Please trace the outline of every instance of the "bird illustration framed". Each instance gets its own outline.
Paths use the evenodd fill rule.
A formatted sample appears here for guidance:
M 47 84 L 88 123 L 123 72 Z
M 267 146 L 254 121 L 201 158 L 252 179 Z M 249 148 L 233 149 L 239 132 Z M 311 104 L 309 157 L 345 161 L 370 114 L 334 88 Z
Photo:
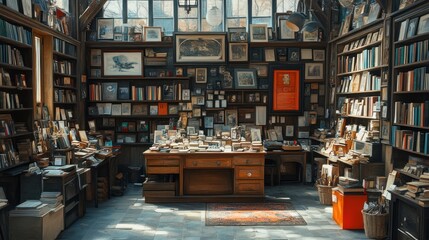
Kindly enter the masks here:
M 120 52 L 103 52 L 103 76 L 107 77 L 112 76 L 142 76 L 143 71 L 142 58 L 142 51 L 122 51 Z

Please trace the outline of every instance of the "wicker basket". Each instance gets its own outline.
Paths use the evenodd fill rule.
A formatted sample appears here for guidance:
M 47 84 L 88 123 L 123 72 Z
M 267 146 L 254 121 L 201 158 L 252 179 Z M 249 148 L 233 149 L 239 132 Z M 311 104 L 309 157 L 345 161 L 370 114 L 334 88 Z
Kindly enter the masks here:
M 387 228 L 389 219 L 389 215 L 388 213 L 380 214 L 369 214 L 365 212 L 362 209 L 363 220 L 365 232 L 366 237 L 374 239 L 385 239 L 387 236 Z
M 322 185 L 318 185 L 317 188 L 318 188 L 319 198 L 320 203 L 324 205 L 331 205 L 332 203 L 332 186 Z

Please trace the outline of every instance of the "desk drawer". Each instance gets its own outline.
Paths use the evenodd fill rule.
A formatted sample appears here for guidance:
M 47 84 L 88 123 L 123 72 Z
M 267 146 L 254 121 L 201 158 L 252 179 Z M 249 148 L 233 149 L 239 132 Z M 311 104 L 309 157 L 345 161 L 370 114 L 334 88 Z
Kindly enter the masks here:
M 263 195 L 264 193 L 264 184 L 263 180 L 236 180 L 235 185 L 235 194 L 239 194 L 256 195 Z
M 146 174 L 179 174 L 180 168 L 179 170 L 179 166 L 147 166 L 146 172 L 148 173 Z
M 238 179 L 263 179 L 264 177 L 264 167 L 262 166 L 236 166 L 235 169 L 235 178 Z
M 147 162 L 147 166 L 179 166 L 180 164 L 180 159 L 167 159 L 161 158 L 163 159 L 148 159 Z
M 185 162 L 185 168 L 230 168 L 232 167 L 231 160 L 232 159 L 186 159 Z
M 263 157 L 245 156 L 237 156 L 239 157 L 234 157 L 234 161 L 233 159 L 234 165 L 264 165 L 264 159 Z

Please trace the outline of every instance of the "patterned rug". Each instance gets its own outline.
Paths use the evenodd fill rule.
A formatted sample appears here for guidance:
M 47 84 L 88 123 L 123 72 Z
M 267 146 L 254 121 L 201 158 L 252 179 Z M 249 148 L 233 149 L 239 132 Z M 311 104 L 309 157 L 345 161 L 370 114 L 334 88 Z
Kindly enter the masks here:
M 206 226 L 258 226 L 283 225 L 281 226 L 290 225 L 306 225 L 305 221 L 298 212 L 294 210 L 291 203 L 208 203 L 206 209 Z

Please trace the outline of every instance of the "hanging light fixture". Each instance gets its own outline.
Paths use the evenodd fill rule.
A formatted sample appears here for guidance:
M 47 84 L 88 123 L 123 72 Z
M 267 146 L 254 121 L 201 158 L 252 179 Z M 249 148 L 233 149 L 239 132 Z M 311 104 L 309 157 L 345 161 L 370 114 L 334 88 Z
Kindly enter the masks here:
M 178 0 L 178 6 L 185 9 L 187 13 L 188 15 L 193 7 L 194 8 L 198 7 L 198 0 Z
M 207 10 L 206 19 L 207 23 L 213 27 L 219 26 L 222 22 L 222 14 L 220 10 L 217 6 L 213 6 L 208 12 Z
M 287 24 L 288 28 L 295 32 L 296 32 L 300 31 L 303 26 L 305 22 L 305 16 L 303 13 L 297 12 L 293 12 L 288 18 L 286 21 L 286 26 Z
M 313 16 L 312 1 L 310 3 L 310 7 L 308 15 L 309 15 L 309 19 L 304 25 L 301 30 L 301 32 L 313 32 L 317 30 L 321 27 L 321 24 L 317 21 L 313 20 Z

